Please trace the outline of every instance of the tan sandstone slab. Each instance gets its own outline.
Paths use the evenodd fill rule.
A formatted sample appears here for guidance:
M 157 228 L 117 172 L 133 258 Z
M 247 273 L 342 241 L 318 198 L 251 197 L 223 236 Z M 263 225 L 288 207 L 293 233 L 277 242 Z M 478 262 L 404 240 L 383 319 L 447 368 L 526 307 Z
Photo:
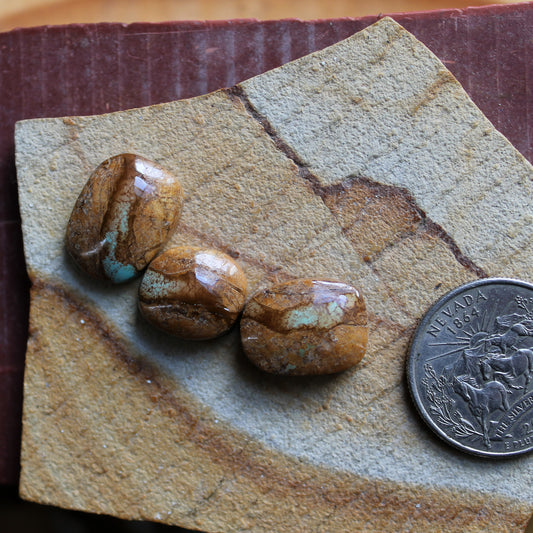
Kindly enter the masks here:
M 533 168 L 489 123 L 434 54 L 391 19 L 384 19 L 343 42 L 245 82 L 238 87 L 194 99 L 99 116 L 23 121 L 16 126 L 16 154 L 26 259 L 32 282 L 31 320 L 25 379 L 21 493 L 26 499 L 133 519 L 148 519 L 208 531 L 522 531 L 533 509 L 533 457 L 525 456 L 505 461 L 482 460 L 460 453 L 436 440 L 418 418 L 406 392 L 404 368 L 409 338 L 427 307 L 447 290 L 481 275 L 499 275 L 530 280 Z M 294 379 L 265 376 L 244 360 L 236 330 L 221 339 L 197 343 L 178 341 L 154 331 L 137 315 L 137 283 L 114 287 L 79 276 L 64 253 L 64 230 L 74 203 L 90 171 L 109 156 L 130 151 L 158 162 L 180 178 L 185 192 L 184 215 L 169 244 L 209 245 L 237 257 L 247 275 L 251 291 L 296 277 L 336 278 L 359 287 L 366 297 L 371 329 L 367 355 L 356 368 L 335 376 Z

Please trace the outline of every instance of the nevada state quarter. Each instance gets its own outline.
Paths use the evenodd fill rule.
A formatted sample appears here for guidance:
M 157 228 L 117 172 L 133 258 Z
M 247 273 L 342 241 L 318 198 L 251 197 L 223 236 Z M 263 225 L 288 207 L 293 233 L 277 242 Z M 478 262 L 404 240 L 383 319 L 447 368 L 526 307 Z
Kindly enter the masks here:
M 441 438 L 464 451 L 483 456 L 502 457 L 524 453 L 533 449 L 533 285 L 517 280 L 492 278 L 475 281 L 457 288 L 444 296 L 425 315 L 412 339 L 407 368 L 409 385 L 415 403 L 422 417 Z

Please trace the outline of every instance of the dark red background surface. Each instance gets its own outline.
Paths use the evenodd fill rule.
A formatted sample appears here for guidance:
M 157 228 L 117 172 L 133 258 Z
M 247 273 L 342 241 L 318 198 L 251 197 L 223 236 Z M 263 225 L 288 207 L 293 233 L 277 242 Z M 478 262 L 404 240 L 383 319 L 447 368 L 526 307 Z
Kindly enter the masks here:
M 29 284 L 25 272 L 17 199 L 13 133 L 15 121 L 28 118 L 102 113 L 190 97 L 228 86 L 338 41 L 376 21 L 378 17 L 312 22 L 290 21 L 262 22 L 248 21 L 216 22 L 187 22 L 121 25 L 116 24 L 78 25 L 17 30 L 0 35 L 0 383 L 0 484 L 16 484 L 18 476 L 24 355 L 27 335 Z M 531 161 L 533 157 L 533 90 L 529 82 L 533 52 L 533 4 L 514 5 L 398 15 L 393 17 L 423 42 L 445 63 L 496 127 Z

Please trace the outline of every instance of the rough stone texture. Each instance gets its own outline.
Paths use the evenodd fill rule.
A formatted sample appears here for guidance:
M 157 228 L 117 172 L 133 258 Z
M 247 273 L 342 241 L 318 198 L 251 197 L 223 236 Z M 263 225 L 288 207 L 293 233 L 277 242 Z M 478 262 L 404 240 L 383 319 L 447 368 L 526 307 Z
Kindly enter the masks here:
M 23 28 L 0 34 L 0 119 L 2 126 L 0 133 L 0 247 L 3 259 L 0 269 L 0 313 L 4 327 L 0 357 L 0 483 L 18 483 L 24 355 L 26 350 L 29 303 L 29 284 L 24 264 L 14 157 L 14 123 L 29 118 L 103 113 L 191 97 L 231 85 L 339 41 L 383 17 L 378 15 L 364 18 L 311 21 L 220 21 L 119 24 L 72 25 L 56 27 Z M 415 13 L 394 14 L 394 18 L 432 50 L 457 78 L 489 119 L 527 159 L 533 162 L 533 113 L 530 68 L 533 46 L 529 31 L 533 23 L 533 2 Z M 359 183 L 351 182 L 357 191 Z
M 531 179 L 529 168 L 519 164 L 521 157 L 517 152 L 506 150 L 508 142 L 466 97 L 449 71 L 430 54 L 419 54 L 416 40 L 397 26 L 392 25 L 381 33 L 359 32 L 356 54 L 351 39 L 338 44 L 333 55 L 327 50 L 314 55 L 303 70 L 297 61 L 280 71 L 272 71 L 243 83 L 244 93 L 255 110 L 268 121 L 281 140 L 291 148 L 294 158 L 323 185 L 339 183 L 346 179 L 371 177 L 373 181 L 407 189 L 421 209 L 430 214 L 431 219 L 446 230 L 462 251 L 487 272 L 524 276 L 529 272 L 533 239 L 530 195 L 518 193 L 529 188 Z M 509 168 L 513 168 L 513 177 L 509 178 Z M 423 69 L 425 76 L 416 76 Z M 501 233 L 509 237 L 502 240 Z
M 448 289 L 482 274 L 518 276 L 531 281 L 525 257 L 532 251 L 526 226 L 533 209 L 524 203 L 519 214 L 508 210 L 531 195 L 533 169 L 487 121 L 432 53 L 388 18 L 322 53 L 306 57 L 232 90 L 189 100 L 104 116 L 26 121 L 17 126 L 17 162 L 27 264 L 33 283 L 30 340 L 26 371 L 21 491 L 25 498 L 131 518 L 147 518 L 210 531 L 381 531 L 385 530 L 522 531 L 533 507 L 530 485 L 533 461 L 529 456 L 498 463 L 465 456 L 437 441 L 419 421 L 405 389 L 404 364 L 410 333 L 428 306 Z M 369 309 L 370 335 L 366 357 L 356 369 L 336 376 L 298 380 L 265 377 L 243 360 L 236 334 L 199 344 L 169 342 L 139 322 L 135 309 L 137 285 L 110 289 L 78 276 L 64 259 L 63 230 L 87 171 L 111 154 L 132 151 L 156 161 L 181 178 L 186 196 L 182 220 L 170 244 L 210 245 L 239 257 L 252 291 L 274 282 L 299 277 L 337 278 L 362 288 Z M 367 144 L 365 165 L 355 159 L 356 139 Z M 312 156 L 329 145 L 331 170 Z M 484 215 L 499 236 L 496 242 L 478 222 Z M 430 160 L 431 153 L 448 172 L 442 177 Z M 355 230 L 384 227 L 382 237 Z M 284 87 L 287 82 L 299 97 L 299 108 Z M 423 135 L 441 128 L 444 132 L 423 143 Z M 344 202 L 343 189 L 353 196 L 353 204 Z M 339 155 L 343 142 L 347 151 L 344 164 Z M 287 121 L 269 101 L 286 110 Z M 454 152 L 460 138 L 465 149 Z

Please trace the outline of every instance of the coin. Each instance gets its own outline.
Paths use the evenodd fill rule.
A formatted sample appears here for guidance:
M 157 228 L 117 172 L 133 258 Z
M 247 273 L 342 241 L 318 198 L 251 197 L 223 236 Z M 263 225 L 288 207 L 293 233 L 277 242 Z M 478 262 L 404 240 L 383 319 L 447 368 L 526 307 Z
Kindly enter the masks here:
M 533 449 L 533 284 L 511 279 L 489 278 L 472 282 L 452 290 L 433 305 L 423 318 L 412 339 L 407 367 L 409 387 L 416 406 L 422 417 L 436 433 L 448 443 L 463 450 L 480 456 L 503 457 L 524 453 Z

